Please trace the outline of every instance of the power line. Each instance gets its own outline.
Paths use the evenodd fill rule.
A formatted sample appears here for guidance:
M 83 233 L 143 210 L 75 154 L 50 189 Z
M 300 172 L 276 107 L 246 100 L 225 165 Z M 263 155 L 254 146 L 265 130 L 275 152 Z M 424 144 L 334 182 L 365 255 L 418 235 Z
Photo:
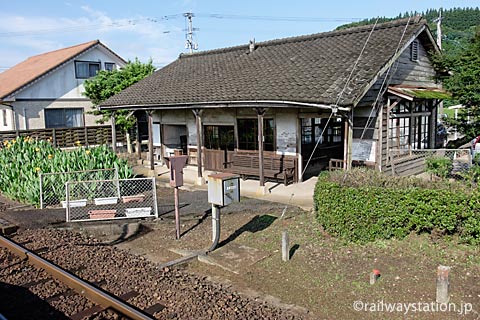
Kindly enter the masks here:
M 300 22 L 351 22 L 363 20 L 365 18 L 334 18 L 312 17 L 305 17 L 283 16 L 268 16 L 248 15 L 226 14 L 219 14 L 215 13 L 205 14 L 200 13 L 194 15 L 197 17 L 223 19 L 246 20 L 254 20 L 277 21 Z

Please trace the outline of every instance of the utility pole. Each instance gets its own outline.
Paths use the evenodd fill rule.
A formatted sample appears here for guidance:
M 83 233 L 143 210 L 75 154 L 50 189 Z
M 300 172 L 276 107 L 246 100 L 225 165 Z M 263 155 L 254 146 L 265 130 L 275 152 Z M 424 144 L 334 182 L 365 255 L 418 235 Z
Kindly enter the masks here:
M 195 17 L 193 13 L 187 12 L 189 13 L 184 13 L 184 14 L 186 26 L 185 32 L 186 30 L 186 44 L 184 48 L 189 49 L 189 53 L 193 53 L 193 50 L 197 50 L 198 48 L 198 44 L 194 42 L 193 38 L 194 32 L 198 30 L 197 28 L 193 28 L 192 18 Z
M 442 38 L 441 23 L 443 18 L 442 17 L 442 9 L 440 9 L 439 13 L 439 17 L 433 20 L 435 21 L 432 22 L 436 22 L 437 26 L 437 41 L 436 41 L 438 46 L 441 51 L 442 47 Z

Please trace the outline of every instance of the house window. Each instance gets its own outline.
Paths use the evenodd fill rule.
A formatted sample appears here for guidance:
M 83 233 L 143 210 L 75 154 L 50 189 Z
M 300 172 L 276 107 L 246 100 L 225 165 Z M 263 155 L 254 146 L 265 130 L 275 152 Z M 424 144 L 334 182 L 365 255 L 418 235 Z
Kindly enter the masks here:
M 75 61 L 75 68 L 76 78 L 79 79 L 86 79 L 95 76 L 100 69 L 101 65 L 100 66 L 100 62 L 84 61 Z
M 233 151 L 235 147 L 234 134 L 234 126 L 224 126 L 208 125 L 204 125 L 204 146 L 206 149 L 221 150 L 228 150 Z
M 110 71 L 112 71 L 116 69 L 116 67 L 115 63 L 107 62 L 105 62 L 105 70 Z
M 62 109 L 45 109 L 45 124 L 46 128 L 60 128 L 79 127 L 83 127 L 83 108 L 68 108 Z
M 8 110 L 4 109 L 2 111 L 3 122 L 3 126 L 8 126 L 7 117 L 7 111 Z
M 301 120 L 301 143 L 304 145 L 312 144 L 329 145 L 342 143 L 343 124 L 341 118 L 331 119 L 328 123 L 327 129 L 324 129 L 327 123 L 327 119 L 321 118 L 305 118 Z
M 418 54 L 419 48 L 419 43 L 417 39 L 415 39 L 411 44 L 411 61 L 418 61 L 419 53 Z
M 258 150 L 258 119 L 237 119 L 238 131 L 238 148 L 242 150 Z M 274 151 L 274 123 L 273 119 L 264 119 L 264 151 Z
M 392 113 L 389 120 L 389 130 L 390 148 L 403 150 L 414 149 L 428 149 L 430 145 L 430 126 L 429 126 L 431 114 L 428 105 L 423 102 L 418 101 L 416 102 L 399 103 L 391 112 Z

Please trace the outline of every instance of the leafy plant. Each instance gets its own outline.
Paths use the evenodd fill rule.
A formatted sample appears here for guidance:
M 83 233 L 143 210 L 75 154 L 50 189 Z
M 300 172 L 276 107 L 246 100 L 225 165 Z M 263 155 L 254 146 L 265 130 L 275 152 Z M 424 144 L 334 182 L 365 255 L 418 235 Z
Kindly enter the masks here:
M 453 163 L 451 159 L 443 157 L 434 156 L 426 159 L 426 171 L 434 175 L 443 179 L 446 179 L 450 173 L 453 167 Z
M 338 173 L 334 172 L 323 174 L 319 177 L 314 194 L 314 207 L 316 211 L 318 221 L 327 233 L 355 242 L 368 242 L 378 240 L 394 238 L 400 239 L 412 232 L 419 233 L 429 233 L 436 231 L 445 235 L 458 235 L 462 241 L 472 244 L 480 244 L 480 192 L 477 188 L 469 189 L 459 184 L 444 182 L 424 182 L 418 179 L 389 177 L 375 171 L 357 169 L 344 173 Z
M 74 150 L 66 151 L 53 147 L 50 141 L 36 140 L 29 137 L 18 137 L 10 141 L 5 141 L 0 149 L 0 169 L 2 173 L 0 177 L 0 191 L 11 199 L 39 206 L 40 197 L 39 174 L 51 172 L 67 172 L 100 169 L 118 167 L 119 178 L 128 178 L 133 176 L 133 172 L 124 159 L 119 159 L 115 153 L 105 146 L 90 148 L 80 147 Z M 65 195 L 65 183 L 71 178 L 68 174 L 61 177 L 61 181 L 50 175 L 45 176 L 44 189 L 53 194 L 57 201 L 64 199 Z

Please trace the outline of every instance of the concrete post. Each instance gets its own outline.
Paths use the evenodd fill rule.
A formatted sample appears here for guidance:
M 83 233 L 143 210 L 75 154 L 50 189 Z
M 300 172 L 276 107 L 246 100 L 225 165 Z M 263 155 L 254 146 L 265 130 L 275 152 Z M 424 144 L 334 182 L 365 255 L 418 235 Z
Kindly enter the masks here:
M 116 113 L 112 112 L 111 117 L 111 125 L 112 143 L 112 148 L 113 152 L 117 153 L 116 145 L 117 147 L 116 134 L 116 125 L 115 114 Z
M 451 267 L 439 265 L 437 269 L 436 293 L 436 302 L 439 303 L 448 303 L 449 301 L 449 280 L 448 280 L 450 268 Z
M 285 262 L 290 260 L 289 245 L 289 237 L 287 231 L 283 231 L 282 234 L 282 260 L 285 261 Z

